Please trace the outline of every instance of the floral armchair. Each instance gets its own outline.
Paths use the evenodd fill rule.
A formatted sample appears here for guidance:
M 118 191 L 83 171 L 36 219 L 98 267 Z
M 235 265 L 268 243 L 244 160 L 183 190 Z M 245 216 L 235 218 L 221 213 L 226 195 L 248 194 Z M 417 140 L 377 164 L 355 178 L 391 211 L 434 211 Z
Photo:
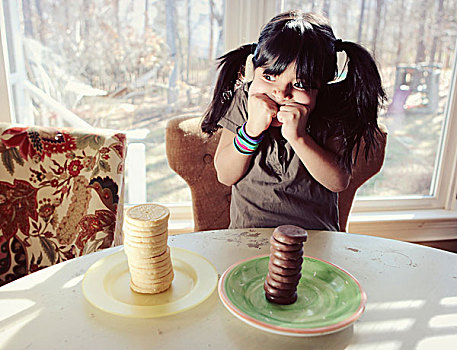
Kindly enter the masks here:
M 0 286 L 27 274 L 59 262 L 122 243 L 121 234 L 123 207 L 124 169 L 126 146 L 125 134 L 105 130 L 97 130 L 96 134 L 72 129 L 14 126 L 0 123 Z

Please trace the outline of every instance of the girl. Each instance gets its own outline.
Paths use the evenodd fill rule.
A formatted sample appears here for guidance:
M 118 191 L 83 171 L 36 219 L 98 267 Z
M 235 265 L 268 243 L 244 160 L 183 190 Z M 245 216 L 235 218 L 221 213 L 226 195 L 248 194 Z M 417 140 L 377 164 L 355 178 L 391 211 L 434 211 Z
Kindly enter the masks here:
M 326 19 L 315 14 L 292 11 L 275 16 L 262 30 L 257 44 L 243 46 L 219 58 L 219 74 L 212 101 L 203 118 L 202 130 L 209 134 L 223 127 L 214 162 L 219 181 L 232 187 L 230 218 L 230 228 L 273 227 L 285 224 L 297 225 L 308 229 L 339 230 L 338 220 L 337 193 L 348 187 L 353 163 L 363 137 L 366 145 L 365 157 L 376 146 L 375 137 L 379 130 L 377 123 L 378 108 L 386 98 L 376 64 L 368 52 L 357 44 L 336 39 Z M 333 82 L 337 76 L 337 54 L 344 50 L 349 60 L 345 80 Z M 240 83 L 240 75 L 244 66 L 244 83 Z

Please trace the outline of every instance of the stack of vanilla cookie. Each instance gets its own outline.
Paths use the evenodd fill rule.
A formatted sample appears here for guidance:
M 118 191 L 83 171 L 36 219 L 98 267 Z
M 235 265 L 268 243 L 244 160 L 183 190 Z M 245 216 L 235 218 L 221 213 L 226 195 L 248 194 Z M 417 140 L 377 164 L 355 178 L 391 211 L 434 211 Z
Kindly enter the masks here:
M 167 244 L 168 242 L 168 220 L 170 213 L 167 207 L 155 204 L 142 204 L 130 208 L 126 211 L 124 221 L 124 250 L 127 256 L 130 274 L 130 285 L 133 290 L 140 293 L 151 294 L 160 293 L 170 288 L 174 277 L 173 268 L 170 255 L 170 249 Z

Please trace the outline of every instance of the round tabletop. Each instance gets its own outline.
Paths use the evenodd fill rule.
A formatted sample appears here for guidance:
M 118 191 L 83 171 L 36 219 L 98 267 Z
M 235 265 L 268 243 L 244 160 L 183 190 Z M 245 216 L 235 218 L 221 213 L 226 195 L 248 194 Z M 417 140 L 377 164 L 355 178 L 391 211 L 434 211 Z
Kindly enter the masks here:
M 129 318 L 106 313 L 93 306 L 84 298 L 81 285 L 85 273 L 96 261 L 122 250 L 122 246 L 83 256 L 39 271 L 0 288 L 0 349 L 141 349 L 145 348 L 164 349 L 260 349 L 299 348 L 320 349 L 454 349 L 457 343 L 457 254 L 409 243 L 369 236 L 325 231 L 309 231 L 308 241 L 305 245 L 306 255 L 335 264 L 353 275 L 360 283 L 367 295 L 366 310 L 359 319 L 349 327 L 337 333 L 309 338 L 300 338 L 268 333 L 248 325 L 232 315 L 220 301 L 217 291 L 196 307 L 178 314 L 156 318 Z M 268 253 L 271 229 L 240 229 L 209 231 L 169 236 L 169 246 L 187 249 L 203 256 L 214 265 L 220 277 L 229 266 L 243 259 Z

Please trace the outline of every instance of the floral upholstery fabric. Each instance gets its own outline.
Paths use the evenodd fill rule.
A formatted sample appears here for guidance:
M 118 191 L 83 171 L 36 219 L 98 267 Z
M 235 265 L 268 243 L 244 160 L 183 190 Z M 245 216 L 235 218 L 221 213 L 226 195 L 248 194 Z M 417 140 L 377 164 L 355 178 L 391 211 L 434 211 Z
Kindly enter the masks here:
M 125 134 L 102 130 L 96 130 L 97 134 L 70 129 L 60 129 L 40 127 L 29 127 L 0 124 L 0 286 L 27 274 L 59 262 L 112 246 L 115 241 L 120 243 L 123 204 L 124 170 L 126 143 Z

